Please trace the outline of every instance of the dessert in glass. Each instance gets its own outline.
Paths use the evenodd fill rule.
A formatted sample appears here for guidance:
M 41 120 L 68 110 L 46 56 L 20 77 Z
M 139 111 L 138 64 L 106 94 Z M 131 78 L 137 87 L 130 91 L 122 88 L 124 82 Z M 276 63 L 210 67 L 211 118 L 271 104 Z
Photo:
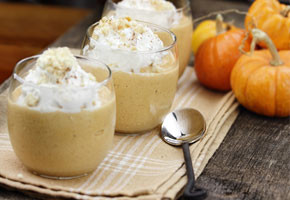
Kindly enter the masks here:
M 43 54 L 27 58 L 17 63 L 13 73 L 13 78 L 10 84 L 8 102 L 8 127 L 10 138 L 14 151 L 17 156 L 28 169 L 34 173 L 45 177 L 54 178 L 64 178 L 68 179 L 84 175 L 94 170 L 104 158 L 112 145 L 114 132 L 116 107 L 114 90 L 110 70 L 106 65 L 96 60 L 80 56 L 74 56 L 68 48 L 47 49 Z
M 179 53 L 179 75 L 182 75 L 189 61 L 192 52 L 191 47 L 191 41 L 193 28 L 191 11 L 190 4 L 188 0 L 175 0 L 171 1 L 161 0 L 121 0 L 107 0 L 103 13 L 103 16 L 113 16 L 120 17 L 129 16 L 134 19 L 153 23 L 171 30 L 175 34 L 177 38 L 178 49 Z
M 93 58 L 100 59 L 110 67 L 112 71 L 116 97 L 117 112 L 116 123 L 116 131 L 120 133 L 141 133 L 152 129 L 159 125 L 165 116 L 170 110 L 176 91 L 178 76 L 178 59 L 176 53 L 176 37 L 172 32 L 159 26 L 144 22 L 135 21 L 128 17 L 123 18 L 105 17 L 102 20 L 94 24 L 88 29 L 86 37 L 83 44 L 82 54 Z

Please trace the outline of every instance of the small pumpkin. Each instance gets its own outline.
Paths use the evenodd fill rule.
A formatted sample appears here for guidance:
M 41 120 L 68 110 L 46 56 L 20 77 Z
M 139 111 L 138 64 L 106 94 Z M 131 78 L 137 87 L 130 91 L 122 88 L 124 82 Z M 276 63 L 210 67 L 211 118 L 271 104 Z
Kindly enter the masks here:
M 274 43 L 278 50 L 285 50 L 290 49 L 290 6 L 286 6 L 285 4 L 281 4 L 278 0 L 256 0 L 251 6 L 248 11 L 248 13 L 245 19 L 245 27 L 248 31 L 253 28 L 257 28 L 267 33 Z M 267 47 L 265 43 L 262 42 L 258 44 L 263 47 Z
M 258 29 L 252 29 L 253 40 L 251 46 L 251 55 L 243 55 L 237 62 L 232 70 L 231 81 L 232 89 L 238 101 L 246 108 L 256 113 L 268 116 L 278 116 L 282 117 L 290 115 L 290 50 L 283 50 L 278 52 L 273 43 L 266 33 Z M 268 50 L 258 50 L 254 51 L 257 42 L 262 41 L 268 46 Z
M 224 29 L 222 24 L 223 20 L 221 15 L 218 15 L 216 21 L 217 32 L 215 36 L 208 39 L 201 44 L 196 54 L 195 59 L 195 69 L 197 77 L 202 84 L 211 89 L 222 91 L 227 91 L 231 89 L 230 82 L 230 74 L 233 67 L 235 63 L 241 55 L 241 52 L 239 51 L 239 47 L 244 41 L 244 50 L 248 50 L 250 45 L 249 40 L 243 41 L 246 36 L 246 31 L 242 29 L 230 27 L 230 29 Z
M 197 26 L 192 35 L 192 49 L 195 55 L 200 45 L 206 40 L 212 37 L 216 36 L 217 32 L 216 30 L 217 30 L 216 26 L 217 22 L 214 20 L 204 20 Z M 223 28 L 228 30 L 230 25 L 223 23 Z

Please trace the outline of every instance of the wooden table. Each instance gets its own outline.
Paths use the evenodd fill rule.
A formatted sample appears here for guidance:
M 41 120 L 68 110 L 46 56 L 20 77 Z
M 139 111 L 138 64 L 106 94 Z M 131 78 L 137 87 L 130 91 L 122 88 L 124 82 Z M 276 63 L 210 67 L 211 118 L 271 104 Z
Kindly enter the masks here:
M 290 199 L 290 118 L 271 118 L 259 116 L 248 111 L 241 107 L 239 115 L 220 147 L 216 152 L 197 181 L 198 186 L 203 187 L 209 191 L 209 200 L 220 199 L 241 199 L 245 200 L 252 199 L 256 200 L 263 199 L 267 199 L 271 200 L 275 199 L 282 200 Z M 245 1 L 209 0 L 198 1 L 200 0 L 192 0 L 192 6 L 193 16 L 198 17 L 213 11 L 231 8 L 236 8 L 246 11 L 250 5 Z M 60 46 L 79 47 L 84 33 L 87 27 L 97 19 L 100 15 L 99 11 L 89 16 L 56 41 L 52 46 Z M 26 200 L 35 199 L 23 194 L 18 191 L 10 191 L 0 187 L 0 200 Z

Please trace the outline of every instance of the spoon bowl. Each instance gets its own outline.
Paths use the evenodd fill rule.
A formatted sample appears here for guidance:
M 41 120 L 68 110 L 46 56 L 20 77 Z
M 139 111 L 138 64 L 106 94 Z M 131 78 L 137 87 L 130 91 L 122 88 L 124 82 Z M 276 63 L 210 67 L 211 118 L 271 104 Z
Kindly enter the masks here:
M 189 142 L 187 143 L 191 144 L 197 141 L 202 138 L 206 130 L 206 124 L 204 118 L 200 112 L 194 109 L 188 108 L 187 109 L 183 109 L 174 111 L 168 114 L 165 118 L 162 124 L 161 129 L 162 139 L 167 143 L 171 145 L 178 146 L 182 145 L 182 143 Z

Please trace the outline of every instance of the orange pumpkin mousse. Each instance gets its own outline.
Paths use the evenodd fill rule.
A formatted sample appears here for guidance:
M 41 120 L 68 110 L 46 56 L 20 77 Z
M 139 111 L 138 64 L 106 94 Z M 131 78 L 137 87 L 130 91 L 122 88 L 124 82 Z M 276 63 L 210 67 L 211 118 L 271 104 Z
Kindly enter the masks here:
M 11 142 L 16 155 L 29 170 L 37 174 L 53 178 L 70 178 L 83 175 L 94 170 L 104 158 L 111 147 L 113 138 L 115 122 L 115 99 L 114 92 L 110 89 L 110 70 L 104 65 L 102 69 L 93 65 L 100 65 L 100 63 L 81 57 L 76 57 L 72 55 L 68 48 L 47 49 L 41 56 L 32 57 L 20 62 L 16 67 L 13 80 L 10 87 L 10 93 L 8 103 L 8 125 Z M 107 76 L 102 78 L 103 82 L 98 82 L 101 78 L 86 71 L 94 72 L 95 69 L 101 69 Z
M 161 123 L 164 116 L 169 112 L 176 90 L 178 75 L 178 65 L 177 58 L 175 54 L 175 35 L 165 29 L 160 29 L 156 26 L 150 28 L 150 24 L 138 22 L 129 18 L 104 18 L 96 24 L 87 44 L 83 49 L 83 54 L 87 55 L 90 57 L 99 59 L 109 65 L 113 72 L 113 77 L 116 94 L 117 110 L 116 131 L 124 133 L 137 133 L 151 130 Z M 164 40 L 162 41 L 158 35 L 153 30 L 154 27 Z

